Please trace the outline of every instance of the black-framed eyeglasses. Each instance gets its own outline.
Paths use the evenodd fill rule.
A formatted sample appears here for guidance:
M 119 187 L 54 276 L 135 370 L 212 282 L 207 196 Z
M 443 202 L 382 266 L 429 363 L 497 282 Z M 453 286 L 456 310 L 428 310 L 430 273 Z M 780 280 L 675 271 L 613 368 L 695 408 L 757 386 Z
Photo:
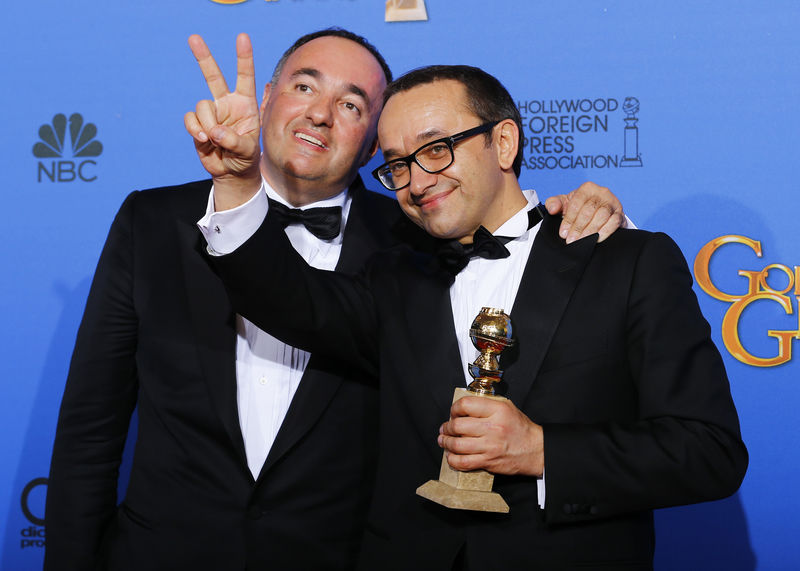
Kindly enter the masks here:
M 454 161 L 454 145 L 463 140 L 476 135 L 487 132 L 501 121 L 492 121 L 450 136 L 438 139 L 427 143 L 408 156 L 391 160 L 372 171 L 372 175 L 388 190 L 396 191 L 406 187 L 410 184 L 410 170 L 412 162 L 416 163 L 422 170 L 432 174 L 438 173 L 449 167 Z

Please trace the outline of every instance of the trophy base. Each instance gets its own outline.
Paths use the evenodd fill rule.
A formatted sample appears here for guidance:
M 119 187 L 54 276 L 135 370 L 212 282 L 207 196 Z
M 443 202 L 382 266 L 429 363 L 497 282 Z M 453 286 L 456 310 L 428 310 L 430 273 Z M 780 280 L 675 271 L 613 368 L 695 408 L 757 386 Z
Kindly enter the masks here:
M 641 167 L 643 164 L 641 158 L 624 158 L 620 163 L 620 167 Z
M 449 508 L 454 509 L 503 513 L 509 513 L 509 507 L 501 495 L 495 492 L 487 491 L 469 490 L 456 488 L 438 480 L 431 480 L 416 489 L 417 495 Z
M 420 496 L 449 508 L 478 511 L 505 513 L 510 511 L 509 507 L 500 494 L 492 491 L 494 475 L 485 470 L 460 471 L 452 468 L 448 463 L 444 452 L 441 463 L 439 479 L 429 481 L 417 488 L 416 493 Z M 478 396 L 495 400 L 508 400 L 503 396 L 477 394 L 459 386 L 454 392 L 453 403 L 465 396 Z
M 426 21 L 428 18 L 424 0 L 388 0 L 386 4 L 385 13 L 385 22 L 412 21 Z

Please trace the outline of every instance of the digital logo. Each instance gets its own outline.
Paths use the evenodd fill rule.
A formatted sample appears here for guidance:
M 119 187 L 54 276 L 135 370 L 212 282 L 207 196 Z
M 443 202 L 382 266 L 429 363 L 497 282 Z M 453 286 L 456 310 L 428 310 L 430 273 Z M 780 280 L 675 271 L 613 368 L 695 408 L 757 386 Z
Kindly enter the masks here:
M 40 127 L 38 134 L 40 139 L 33 147 L 33 155 L 39 159 L 55 159 L 50 161 L 42 160 L 38 162 L 37 178 L 39 183 L 45 178 L 53 182 L 71 182 L 77 180 L 92 182 L 98 177 L 93 173 L 97 163 L 87 157 L 98 157 L 102 153 L 103 147 L 100 141 L 96 140 L 97 128 L 93 123 L 84 123 L 83 117 L 78 113 L 73 113 L 68 120 L 64 114 L 56 114 L 52 120 L 52 124 L 45 124 Z M 69 143 L 65 140 L 69 130 Z M 64 160 L 68 157 L 79 160 Z
M 387 0 L 385 11 L 385 22 L 412 21 L 427 21 L 428 17 L 424 0 Z
M 754 355 L 744 347 L 740 334 L 740 323 L 746 309 L 758 305 L 765 304 L 782 309 L 786 315 L 794 314 L 793 301 L 800 302 L 800 266 L 789 267 L 783 264 L 769 264 L 759 270 L 741 269 L 736 273 L 746 279 L 747 287 L 743 293 L 730 293 L 722 291 L 711 279 L 709 267 L 713 254 L 722 247 L 729 244 L 741 244 L 751 249 L 758 258 L 762 257 L 761 242 L 744 236 L 736 235 L 727 235 L 710 240 L 697 254 L 694 264 L 694 274 L 699 287 L 713 298 L 730 304 L 722 322 L 722 338 L 727 349 L 734 358 L 743 363 L 758 367 L 772 367 L 788 362 L 792 356 L 792 339 L 800 339 L 800 323 L 797 330 L 779 330 L 767 329 L 766 335 L 777 340 L 777 348 L 772 356 L 762 357 Z M 782 287 L 775 287 L 769 283 L 769 275 L 771 271 L 785 276 L 779 280 L 787 283 Z
M 21 495 L 21 508 L 25 518 L 32 524 L 20 531 L 20 549 L 41 547 L 45 547 L 45 523 L 43 506 L 44 506 L 45 491 L 38 489 L 41 485 L 47 487 L 48 479 L 41 477 L 32 480 L 25 486 Z
M 621 99 L 610 97 L 541 100 L 537 99 L 517 101 L 522 119 L 524 156 L 522 167 L 531 170 L 580 169 L 597 169 L 631 167 L 641 167 L 643 163 L 639 147 L 639 117 L 640 103 L 638 98 L 628 96 Z

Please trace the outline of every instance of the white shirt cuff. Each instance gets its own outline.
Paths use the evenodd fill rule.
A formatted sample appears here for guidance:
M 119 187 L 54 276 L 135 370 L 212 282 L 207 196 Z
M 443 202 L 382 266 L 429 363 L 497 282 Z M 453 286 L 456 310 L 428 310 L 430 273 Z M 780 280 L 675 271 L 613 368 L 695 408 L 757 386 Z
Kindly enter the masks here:
M 545 505 L 545 475 L 543 470 L 542 478 L 537 479 L 537 490 L 538 502 L 540 509 L 544 509 Z
M 207 242 L 209 255 L 222 255 L 231 253 L 248 240 L 257 230 L 263 222 L 269 209 L 267 196 L 262 182 L 262 188 L 247 202 L 233 209 L 218 212 L 214 211 L 214 189 L 212 185 L 205 215 L 196 223 Z

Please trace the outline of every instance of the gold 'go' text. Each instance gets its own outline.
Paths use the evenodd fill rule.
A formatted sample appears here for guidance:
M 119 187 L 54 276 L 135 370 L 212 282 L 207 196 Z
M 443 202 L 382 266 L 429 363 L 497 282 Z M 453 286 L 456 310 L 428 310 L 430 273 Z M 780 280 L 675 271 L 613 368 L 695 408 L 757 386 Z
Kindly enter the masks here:
M 697 254 L 694 264 L 694 275 L 699 286 L 707 293 L 714 298 L 731 304 L 723 319 L 722 328 L 722 336 L 726 347 L 733 357 L 746 364 L 761 367 L 769 367 L 783 364 L 791 359 L 792 351 L 792 339 L 800 339 L 800 327 L 795 331 L 768 330 L 767 335 L 778 340 L 777 356 L 765 358 L 754 356 L 745 349 L 739 337 L 739 321 L 745 309 L 756 301 L 771 301 L 780 305 L 788 316 L 793 313 L 792 296 L 800 302 L 800 266 L 791 268 L 783 264 L 769 264 L 761 270 L 739 270 L 738 275 L 747 278 L 747 291 L 742 294 L 734 294 L 723 292 L 712 282 L 709 271 L 710 259 L 714 252 L 723 245 L 733 243 L 746 245 L 754 251 L 757 257 L 762 257 L 761 242 L 739 235 L 726 235 L 711 240 Z M 784 273 L 788 279 L 788 283 L 784 289 L 776 289 L 768 284 L 768 275 L 771 270 Z

